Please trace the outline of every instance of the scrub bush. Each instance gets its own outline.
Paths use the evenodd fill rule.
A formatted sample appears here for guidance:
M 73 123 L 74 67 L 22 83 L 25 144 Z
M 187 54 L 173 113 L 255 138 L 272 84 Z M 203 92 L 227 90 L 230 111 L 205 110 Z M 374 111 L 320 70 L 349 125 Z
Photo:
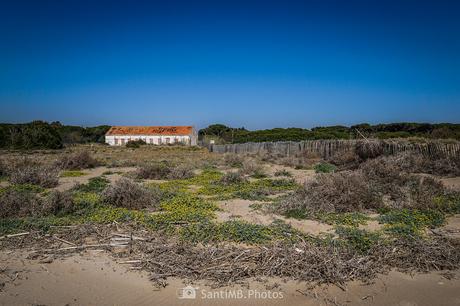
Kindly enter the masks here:
M 16 184 L 32 184 L 40 186 L 45 188 L 49 188 L 54 187 L 58 185 L 59 177 L 59 172 L 56 167 L 44 166 L 26 159 L 21 162 L 17 162 L 10 168 L 9 173 L 9 179 L 11 183 Z
M 42 204 L 39 197 L 35 193 L 30 191 L 18 190 L 11 188 L 7 188 L 4 192 L 0 193 L 0 218 L 22 217 L 37 216 L 41 214 L 41 208 Z
M 103 193 L 103 202 L 118 207 L 122 207 L 132 209 L 152 208 L 154 209 L 158 208 L 162 195 L 161 189 L 153 187 L 148 189 L 127 178 L 122 178 L 113 185 L 108 187 Z
M 95 159 L 87 151 L 79 152 L 64 156 L 56 162 L 56 166 L 61 169 L 68 170 L 80 170 L 89 168 L 93 168 L 101 164 Z
M 328 163 L 319 163 L 314 166 L 315 173 L 331 173 L 335 172 L 337 168 L 333 165 Z
M 146 145 L 146 142 L 144 140 L 138 139 L 140 140 L 130 140 L 126 143 L 126 147 L 129 148 L 138 148 L 142 145 Z
M 69 192 L 52 191 L 44 201 L 42 209 L 42 213 L 45 215 L 63 215 L 71 213 L 74 211 L 74 203 L 72 198 L 72 194 Z

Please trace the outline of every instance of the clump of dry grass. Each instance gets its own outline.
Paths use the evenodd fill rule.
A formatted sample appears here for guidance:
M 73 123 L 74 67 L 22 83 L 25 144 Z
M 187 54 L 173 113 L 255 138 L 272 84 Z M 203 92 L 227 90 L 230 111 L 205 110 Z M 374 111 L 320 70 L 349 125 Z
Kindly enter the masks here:
M 59 177 L 59 170 L 55 167 L 49 166 L 45 166 L 34 162 L 28 159 L 21 159 L 14 162 L 8 171 L 9 175 L 9 179 L 11 183 L 16 184 L 31 184 L 40 186 L 46 188 L 50 188 L 54 187 L 58 185 Z
M 148 189 L 127 178 L 121 178 L 112 185 L 105 189 L 103 193 L 103 201 L 107 204 L 119 207 L 123 207 L 131 209 L 141 209 L 146 208 L 157 209 L 162 196 L 161 189 L 152 187 Z
M 32 192 L 28 191 L 20 191 L 12 188 L 4 191 L 0 194 L 0 218 L 21 217 L 37 216 L 41 214 L 41 208 L 42 206 L 40 198 Z
M 72 154 L 63 156 L 56 162 L 56 166 L 61 169 L 70 170 L 80 170 L 89 168 L 93 168 L 101 164 L 97 160 L 92 157 L 88 151 L 77 152 Z

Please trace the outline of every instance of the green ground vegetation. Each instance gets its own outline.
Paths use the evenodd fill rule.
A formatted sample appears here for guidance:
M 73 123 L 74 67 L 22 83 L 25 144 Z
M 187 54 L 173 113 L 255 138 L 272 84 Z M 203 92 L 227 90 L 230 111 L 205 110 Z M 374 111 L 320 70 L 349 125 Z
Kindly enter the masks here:
M 78 177 L 86 175 L 87 173 L 83 171 L 75 170 L 67 170 L 69 171 L 64 171 L 59 175 L 62 177 Z

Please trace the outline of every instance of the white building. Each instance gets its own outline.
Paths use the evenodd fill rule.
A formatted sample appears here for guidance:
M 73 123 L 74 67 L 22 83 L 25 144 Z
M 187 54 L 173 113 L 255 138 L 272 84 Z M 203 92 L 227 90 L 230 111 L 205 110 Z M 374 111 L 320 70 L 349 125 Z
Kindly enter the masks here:
M 174 144 L 197 145 L 198 134 L 195 128 L 191 126 L 112 126 L 106 134 L 105 137 L 105 142 L 110 145 L 120 146 L 125 145 L 128 141 L 141 140 L 145 141 L 147 144 L 158 145 Z

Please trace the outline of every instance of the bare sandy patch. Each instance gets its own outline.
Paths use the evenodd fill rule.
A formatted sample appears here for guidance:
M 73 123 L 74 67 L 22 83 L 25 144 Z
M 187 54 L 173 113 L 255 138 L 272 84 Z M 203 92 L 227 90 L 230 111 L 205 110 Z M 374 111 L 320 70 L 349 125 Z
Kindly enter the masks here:
M 359 225 L 359 228 L 368 231 L 372 232 L 379 231 L 383 229 L 384 225 L 379 223 L 377 220 L 369 220 L 365 223 L 367 224 L 363 224 Z
M 299 184 L 304 184 L 314 178 L 316 174 L 314 170 L 306 169 L 296 169 L 289 167 L 281 165 L 273 164 L 266 164 L 265 163 L 264 168 L 269 176 L 274 176 L 275 172 L 285 170 L 291 173 L 293 179 Z
M 161 184 L 167 182 L 167 180 L 151 179 L 143 179 L 142 182 L 146 184 Z
M 440 178 L 441 182 L 447 187 L 457 191 L 460 191 L 460 177 L 453 177 L 451 178 Z
M 375 213 L 369 213 L 365 215 L 371 219 L 372 220 L 368 220 L 367 219 L 366 224 L 360 224 L 359 227 L 361 229 L 372 232 L 379 231 L 383 229 L 384 226 L 385 225 L 378 222 L 377 219 L 379 216 L 379 214 Z
M 8 187 L 10 184 L 8 181 L 0 181 L 0 187 Z
M 447 218 L 446 223 L 443 227 L 433 230 L 434 234 L 439 232 L 448 236 L 454 238 L 460 239 L 460 214 L 456 214 L 458 215 L 451 216 Z
M 223 210 L 217 212 L 217 219 L 222 222 L 234 219 L 236 217 L 242 220 L 252 223 L 263 225 L 268 225 L 272 223 L 275 219 L 271 216 L 260 212 L 251 208 L 251 204 L 263 204 L 263 202 L 259 202 L 255 201 L 239 199 L 233 199 L 231 200 L 226 200 L 217 202 L 217 205 Z

